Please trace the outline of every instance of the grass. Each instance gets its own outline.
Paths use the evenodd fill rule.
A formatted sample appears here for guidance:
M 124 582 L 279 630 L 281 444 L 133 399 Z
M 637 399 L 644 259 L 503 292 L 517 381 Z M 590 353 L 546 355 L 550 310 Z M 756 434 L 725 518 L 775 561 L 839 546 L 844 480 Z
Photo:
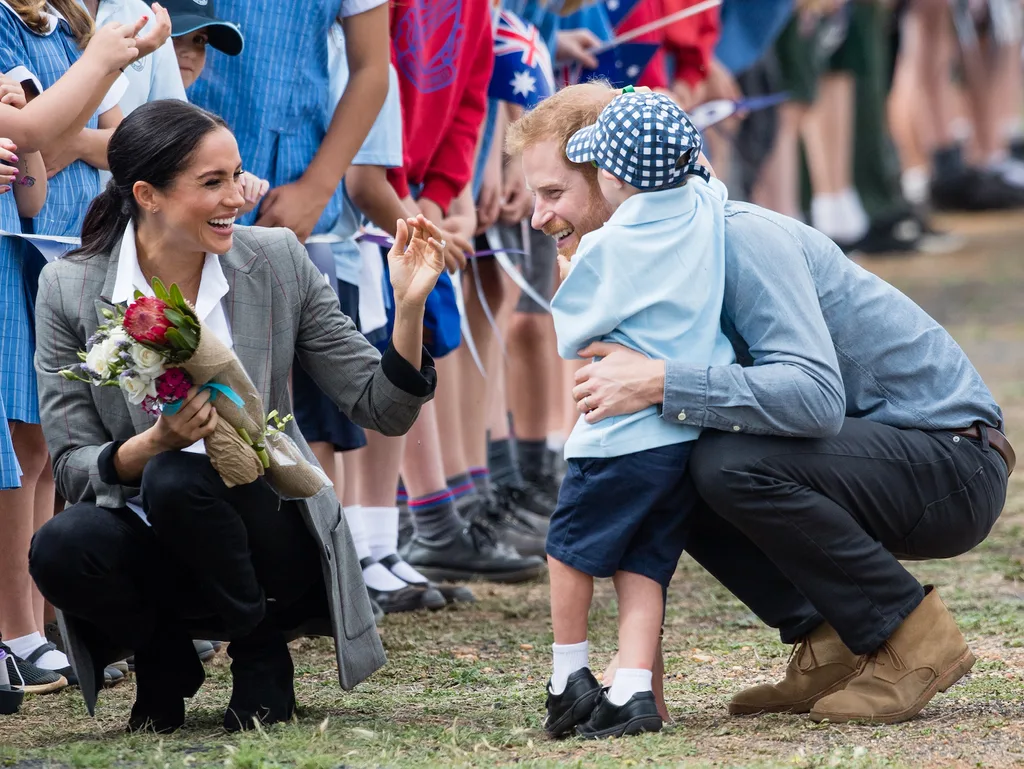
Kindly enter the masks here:
M 230 769 L 466 766 L 648 766 L 872 769 L 876 767 L 987 767 L 1024 765 L 1024 479 L 1012 482 L 1005 511 L 989 539 L 969 554 L 951 560 L 908 565 L 921 580 L 937 585 L 979 659 L 973 671 L 911 722 L 895 726 L 815 725 L 805 717 L 729 718 L 724 707 L 735 690 L 779 677 L 789 649 L 695 563 L 684 559 L 672 590 L 666 628 L 667 696 L 676 722 L 662 734 L 612 742 L 548 741 L 540 730 L 550 641 L 546 584 L 477 587 L 478 605 L 435 613 L 389 617 L 381 630 L 391 663 L 351 693 L 339 689 L 330 644 L 322 638 L 294 644 L 300 710 L 296 721 L 251 734 L 228 736 L 219 727 L 231 686 L 224 654 L 209 663 L 207 683 L 189 706 L 187 727 L 171 737 L 127 736 L 122 732 L 135 690 L 131 682 L 102 694 L 96 720 L 88 718 L 77 690 L 27 699 L 20 714 L 0 719 L 0 767 L 226 767 Z M 1024 417 L 1024 267 L 1017 244 L 1024 229 L 1024 217 L 1001 217 L 982 224 L 970 221 L 970 254 L 868 263 L 942 319 L 969 353 L 1004 406 L 1017 446 L 1024 447 L 1024 432 L 1012 430 Z M 601 584 L 595 598 L 592 645 L 600 662 L 612 654 L 615 638 L 615 603 L 609 584 Z

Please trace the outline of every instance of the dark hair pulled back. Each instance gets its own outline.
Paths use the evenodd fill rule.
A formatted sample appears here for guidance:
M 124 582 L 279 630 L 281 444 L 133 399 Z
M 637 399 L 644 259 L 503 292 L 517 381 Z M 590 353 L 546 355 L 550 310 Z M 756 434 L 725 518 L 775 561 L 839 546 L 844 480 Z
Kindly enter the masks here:
M 111 253 L 129 221 L 137 220 L 139 210 L 132 190 L 136 182 L 143 181 L 158 189 L 166 189 L 189 164 L 193 155 L 206 135 L 227 125 L 222 118 L 198 107 L 178 100 L 158 100 L 141 105 L 122 120 L 112 135 L 108 145 L 107 156 L 112 178 L 102 193 L 91 202 L 82 229 L 82 246 L 71 255 L 83 258 Z

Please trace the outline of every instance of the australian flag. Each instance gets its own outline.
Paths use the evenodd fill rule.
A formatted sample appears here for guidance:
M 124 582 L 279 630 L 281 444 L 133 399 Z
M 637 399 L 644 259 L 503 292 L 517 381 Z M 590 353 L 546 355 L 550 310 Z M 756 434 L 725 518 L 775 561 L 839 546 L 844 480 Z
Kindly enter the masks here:
M 658 49 L 658 44 L 650 43 L 623 43 L 597 55 L 598 65 L 597 69 L 587 69 L 576 63 L 566 64 L 560 67 L 559 80 L 562 86 L 573 85 L 595 79 L 606 79 L 616 88 L 621 88 L 627 85 L 634 85 Z
M 494 40 L 494 66 L 488 92 L 491 98 L 514 103 L 531 108 L 554 92 L 554 78 L 550 54 L 537 28 L 508 10 L 498 12 Z
M 638 4 L 639 0 L 604 0 L 604 3 L 610 23 L 613 29 L 618 30 L 619 26 L 634 9 Z

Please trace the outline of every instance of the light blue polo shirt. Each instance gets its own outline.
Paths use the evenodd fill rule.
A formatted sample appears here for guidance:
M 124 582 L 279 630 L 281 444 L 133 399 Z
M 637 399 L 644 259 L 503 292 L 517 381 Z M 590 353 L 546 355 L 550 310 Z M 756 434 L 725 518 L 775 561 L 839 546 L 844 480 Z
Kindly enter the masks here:
M 352 165 L 380 166 L 387 168 L 402 167 L 403 161 L 401 106 L 397 74 L 393 66 L 389 66 L 389 86 L 385 102 L 359 151 L 352 161 Z M 328 232 L 343 239 L 331 244 L 335 259 L 336 280 L 356 285 L 360 282 L 361 256 L 354 238 L 362 222 L 362 215 L 352 202 L 344 188 L 343 180 L 343 205 L 335 224 Z M 329 116 L 333 113 L 347 85 L 348 73 L 344 36 L 340 24 L 332 26 L 328 47 L 330 80 Z
M 721 328 L 725 275 L 724 208 L 728 194 L 723 183 L 691 176 L 684 186 L 652 192 L 641 192 L 624 201 L 602 227 L 584 236 L 571 262 L 571 269 L 551 302 L 560 357 L 571 360 L 590 342 L 599 340 L 623 345 L 656 359 L 686 363 L 700 369 L 734 363 L 734 349 Z M 615 457 L 693 440 L 699 437 L 700 429 L 678 420 L 674 425 L 661 419 L 660 409 L 652 406 L 634 414 L 613 416 L 591 425 L 581 417 L 565 445 L 565 458 Z

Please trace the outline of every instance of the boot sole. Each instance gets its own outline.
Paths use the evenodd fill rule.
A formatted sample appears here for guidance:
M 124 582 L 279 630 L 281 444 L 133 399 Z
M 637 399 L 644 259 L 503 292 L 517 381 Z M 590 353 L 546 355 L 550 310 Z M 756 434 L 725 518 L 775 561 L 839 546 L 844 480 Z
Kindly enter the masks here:
M 594 732 L 577 731 L 578 736 L 592 740 L 630 736 L 646 732 L 660 732 L 663 726 L 663 722 L 660 716 L 645 716 L 632 719 L 624 724 Z
M 903 722 L 911 719 L 919 713 L 931 700 L 938 693 L 946 691 L 962 678 L 973 666 L 976 661 L 976 656 L 967 648 L 956 662 L 934 681 L 911 706 L 897 713 L 878 716 L 852 716 L 840 714 L 829 714 L 815 713 L 812 708 L 810 715 L 811 720 L 817 722 L 827 720 L 832 723 L 867 722 L 874 723 L 891 724 Z
M 735 716 L 751 716 L 774 713 L 803 714 L 809 713 L 817 701 L 831 694 L 842 690 L 860 671 L 860 667 L 857 670 L 840 680 L 824 691 L 797 703 L 786 705 L 776 705 L 760 707 L 751 705 L 735 705 L 731 703 L 728 707 L 728 714 Z
M 443 582 L 462 582 L 481 581 L 511 584 L 532 580 L 543 574 L 546 569 L 546 562 L 529 568 L 507 571 L 481 572 L 450 568 L 414 565 L 417 571 L 432 581 Z
M 545 730 L 549 736 L 556 739 L 572 734 L 576 727 L 587 720 L 592 712 L 601 690 L 597 688 L 581 696 L 573 703 L 572 707 L 550 726 L 545 725 Z

